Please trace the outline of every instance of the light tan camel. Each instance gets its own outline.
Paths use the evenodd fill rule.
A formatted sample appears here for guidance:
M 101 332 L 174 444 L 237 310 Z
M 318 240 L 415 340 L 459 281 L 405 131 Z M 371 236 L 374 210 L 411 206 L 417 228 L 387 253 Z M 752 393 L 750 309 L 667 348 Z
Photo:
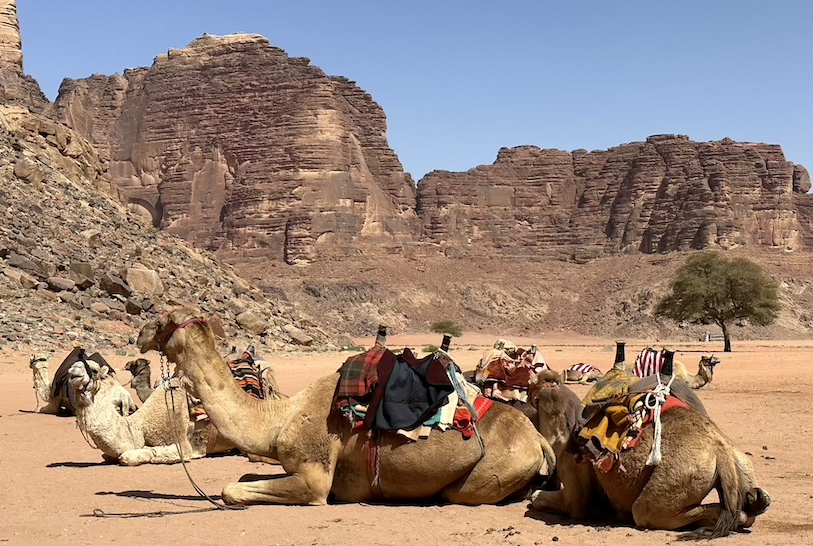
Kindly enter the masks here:
M 712 382 L 714 370 L 715 366 L 720 363 L 720 359 L 712 355 L 711 357 L 702 356 L 698 365 L 698 371 L 697 375 L 691 374 L 683 363 L 677 360 L 674 361 L 674 369 L 676 378 L 684 381 L 693 389 L 698 389 Z
M 212 331 L 196 310 L 181 306 L 142 327 L 137 343 L 142 352 L 159 349 L 177 366 L 191 392 L 201 400 L 207 413 L 222 435 L 243 450 L 278 459 L 286 472 L 286 476 L 227 484 L 223 489 L 222 498 L 230 504 L 292 504 L 323 505 L 332 492 L 339 501 L 359 502 L 387 499 L 406 501 L 426 500 L 441 497 L 450 502 L 471 505 L 494 503 L 524 492 L 534 479 L 556 464 L 552 449 L 523 414 L 503 404 L 495 404 L 477 424 L 485 449 L 484 455 L 476 438 L 465 440 L 459 432 L 434 433 L 427 439 L 414 442 L 394 433 L 381 433 L 376 449 L 371 449 L 366 431 L 352 431 L 350 422 L 332 405 L 340 374 L 335 373 L 317 380 L 309 387 L 288 399 L 260 401 L 247 395 L 233 381 L 228 367 L 216 350 Z
M 166 381 L 160 383 L 139 409 L 129 416 L 123 416 L 115 411 L 111 399 L 115 400 L 117 387 L 121 388 L 116 379 L 104 374 L 97 362 L 89 361 L 87 367 L 78 361 L 69 369 L 69 384 L 74 394 L 78 427 L 104 454 L 107 460 L 116 460 L 123 465 L 132 466 L 148 463 L 176 463 L 181 461 L 175 442 L 180 442 L 185 460 L 200 458 L 211 453 L 220 453 L 232 450 L 236 447 L 220 436 L 208 419 L 195 420 L 190 414 L 186 392 L 177 378 L 172 378 L 169 383 L 175 388 L 171 391 Z
M 634 523 L 638 528 L 671 530 L 696 529 L 695 538 L 707 538 L 724 536 L 752 525 L 756 516 L 764 512 L 770 504 L 769 494 L 757 487 L 751 462 L 708 417 L 694 409 L 676 408 L 662 415 L 661 463 L 654 467 L 646 464 L 653 441 L 653 426 L 645 426 L 639 443 L 634 449 L 621 452 L 619 461 L 607 472 L 596 471 L 592 464 L 576 464 L 575 455 L 565 452 L 562 442 L 570 433 L 569 427 L 574 415 L 574 394 L 560 382 L 559 374 L 546 371 L 538 375 L 532 388 L 531 402 L 539 410 L 539 428 L 558 452 L 557 473 L 563 487 L 556 491 L 536 491 L 531 496 L 533 508 L 545 511 L 564 514 L 578 520 L 583 519 L 591 506 L 598 506 L 602 495 L 608 500 L 621 520 Z M 712 504 L 701 504 L 712 489 L 717 489 L 721 502 Z
M 88 357 L 80 347 L 76 347 L 69 353 L 55 373 L 53 383 L 49 377 L 49 363 L 47 357 L 41 353 L 36 354 L 31 357 L 29 365 L 32 370 L 34 388 L 37 395 L 37 407 L 36 411 L 40 413 L 70 415 L 75 414 L 75 404 L 74 393 L 68 384 L 68 370 L 73 363 L 78 361 L 96 362 L 103 376 L 113 378 L 111 385 L 111 393 L 108 399 L 115 408 L 119 415 L 128 415 L 136 410 L 136 406 L 129 392 L 115 380 L 115 371 L 97 352 Z M 39 407 L 40 401 L 44 402 L 45 406 Z
M 564 383 L 575 383 L 586 384 L 594 382 L 598 380 L 603 376 L 603 372 L 596 367 L 582 363 L 579 363 L 568 368 L 563 371 L 562 376 Z

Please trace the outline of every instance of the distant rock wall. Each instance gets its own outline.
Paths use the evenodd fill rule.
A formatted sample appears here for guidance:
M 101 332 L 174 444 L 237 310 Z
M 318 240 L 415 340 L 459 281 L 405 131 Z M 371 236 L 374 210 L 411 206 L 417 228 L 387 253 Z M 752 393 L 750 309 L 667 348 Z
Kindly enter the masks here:
M 11 102 L 22 103 L 38 113 L 48 108 L 49 102 L 34 79 L 24 74 L 23 69 L 23 63 L 22 42 L 17 14 L 17 6 L 15 0 L 0 0 L 0 104 Z
M 496 163 L 461 173 L 437 171 L 426 176 L 418 185 L 418 212 L 427 240 L 444 242 L 449 248 L 489 250 L 511 255 L 531 253 L 554 254 L 569 258 L 585 259 L 606 253 L 637 251 L 648 253 L 715 247 L 729 248 L 740 245 L 762 245 L 795 250 L 805 246 L 806 231 L 811 227 L 800 222 L 793 195 L 806 192 L 810 187 L 808 171 L 785 160 L 780 146 L 737 142 L 727 139 L 717 142 L 697 143 L 684 136 L 661 135 L 603 151 L 578 150 L 571 153 L 528 146 L 500 150 Z
M 270 257 L 294 264 L 310 262 L 317 255 L 351 255 L 377 248 L 387 249 L 412 240 L 419 228 L 414 213 L 416 187 L 387 143 L 385 114 L 367 93 L 345 78 L 330 78 L 303 58 L 292 58 L 257 35 L 203 36 L 182 50 L 171 50 L 157 57 L 151 68 L 125 71 L 123 76 L 95 76 L 82 80 L 64 80 L 55 107 L 56 117 L 91 140 L 108 162 L 113 181 L 127 193 L 130 204 L 151 214 L 156 225 L 210 250 L 231 249 L 259 257 Z

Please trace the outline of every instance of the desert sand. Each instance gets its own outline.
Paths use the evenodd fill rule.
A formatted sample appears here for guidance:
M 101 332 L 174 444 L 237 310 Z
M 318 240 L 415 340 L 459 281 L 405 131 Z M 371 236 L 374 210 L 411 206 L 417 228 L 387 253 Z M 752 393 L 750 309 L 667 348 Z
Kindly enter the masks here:
M 637 530 L 629 527 L 579 523 L 530 510 L 526 502 L 480 507 L 335 504 L 318 507 L 256 506 L 237 511 L 216 511 L 193 490 L 181 465 L 125 467 L 102 463 L 101 453 L 88 445 L 75 426 L 75 418 L 21 412 L 36 407 L 26 350 L 0 352 L 0 544 L 204 544 L 367 545 L 468 545 L 611 544 L 615 545 L 666 544 L 676 541 L 678 533 Z M 701 355 L 715 351 L 723 362 L 716 369 L 713 383 L 698 392 L 714 421 L 751 457 L 759 483 L 774 499 L 769 511 L 758 519 L 751 531 L 722 540 L 726 545 L 813 544 L 813 466 L 808 448 L 813 431 L 813 341 L 734 341 L 734 353 L 722 354 L 718 344 L 671 344 L 679 350 L 677 357 L 693 372 Z M 537 343 L 553 369 L 584 361 L 609 370 L 614 356 L 613 340 L 542 336 L 538 338 L 511 338 L 521 347 Z M 318 377 L 334 372 L 351 353 L 282 352 L 263 355 L 272 363 L 283 391 L 292 395 Z M 224 485 L 245 473 L 280 474 L 279 466 L 249 462 L 238 454 L 193 461 L 187 467 L 200 487 L 216 499 Z M 463 370 L 473 369 L 482 352 L 497 336 L 467 335 L 455 339 L 452 353 Z M 437 335 L 392 336 L 389 346 L 421 348 L 430 343 L 440 344 Z M 131 378 L 122 366 L 136 354 L 117 356 L 99 347 L 100 351 L 119 371 L 118 380 L 124 384 Z M 646 342 L 628 342 L 628 357 L 633 358 Z M 68 348 L 52 355 L 52 371 L 67 353 Z M 157 354 L 149 353 L 155 378 L 160 368 Z M 587 388 L 576 386 L 577 393 L 583 395 Z

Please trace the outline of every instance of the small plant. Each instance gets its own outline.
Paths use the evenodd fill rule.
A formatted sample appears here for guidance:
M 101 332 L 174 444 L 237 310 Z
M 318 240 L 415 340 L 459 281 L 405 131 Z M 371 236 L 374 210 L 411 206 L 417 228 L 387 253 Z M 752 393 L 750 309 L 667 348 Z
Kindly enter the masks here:
M 438 347 L 434 345 L 430 344 L 423 347 L 423 351 L 426 353 L 435 353 L 438 349 Z
M 368 349 L 364 347 L 359 345 L 348 345 L 350 346 L 345 346 L 341 347 L 341 351 L 354 352 L 363 352 L 367 350 Z
M 463 335 L 462 331 L 459 326 L 450 320 L 445 320 L 432 324 L 430 328 L 432 332 L 443 334 L 448 334 L 454 337 L 459 337 Z

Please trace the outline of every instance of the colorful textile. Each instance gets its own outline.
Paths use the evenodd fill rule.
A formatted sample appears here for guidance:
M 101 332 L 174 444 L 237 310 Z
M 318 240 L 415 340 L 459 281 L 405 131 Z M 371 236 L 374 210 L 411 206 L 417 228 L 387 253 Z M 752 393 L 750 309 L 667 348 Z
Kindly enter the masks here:
M 646 348 L 640 353 L 635 362 L 634 371 L 637 376 L 642 378 L 660 373 L 663 367 L 665 360 L 666 351 L 664 350 L 659 351 L 652 348 Z
M 519 400 L 526 403 L 528 397 L 529 379 L 542 371 L 549 368 L 538 350 L 522 351 L 520 348 L 517 352 L 517 359 L 510 358 L 505 352 L 491 352 L 483 357 L 492 359 L 483 366 L 482 372 L 478 374 L 476 378 L 478 382 L 482 382 L 484 396 L 503 401 Z
M 228 362 L 230 370 L 234 378 L 242 389 L 250 395 L 258 399 L 265 399 L 265 391 L 262 384 L 261 371 L 259 366 L 252 357 L 244 355 L 243 357 L 237 360 Z
M 335 397 L 337 402 L 343 399 L 354 399 L 360 401 L 368 397 L 379 383 L 378 368 L 380 361 L 390 355 L 395 359 L 391 352 L 383 346 L 376 345 L 368 351 L 349 357 L 339 370 L 340 376 Z
M 568 371 L 572 371 L 578 373 L 582 375 L 588 374 L 594 372 L 601 372 L 598 368 L 589 364 L 579 363 L 581 364 L 575 364 L 567 368 Z

